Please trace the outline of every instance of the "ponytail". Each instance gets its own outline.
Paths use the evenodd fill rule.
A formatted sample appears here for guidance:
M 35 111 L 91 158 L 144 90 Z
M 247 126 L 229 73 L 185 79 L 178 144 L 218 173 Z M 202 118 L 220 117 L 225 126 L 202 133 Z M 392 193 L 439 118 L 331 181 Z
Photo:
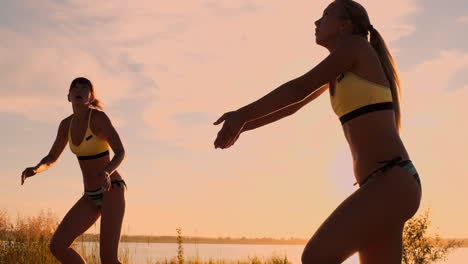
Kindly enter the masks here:
M 104 110 L 103 109 L 101 101 L 96 98 L 94 98 L 94 99 L 90 104 L 95 108 L 100 110 Z
M 370 26 L 369 30 L 370 34 L 370 43 L 376 52 L 378 56 L 386 76 L 390 83 L 390 86 L 394 108 L 396 125 L 398 132 L 401 127 L 401 111 L 400 104 L 401 90 L 400 81 L 396 65 L 394 60 L 388 49 L 388 48 L 384 40 L 377 30 Z

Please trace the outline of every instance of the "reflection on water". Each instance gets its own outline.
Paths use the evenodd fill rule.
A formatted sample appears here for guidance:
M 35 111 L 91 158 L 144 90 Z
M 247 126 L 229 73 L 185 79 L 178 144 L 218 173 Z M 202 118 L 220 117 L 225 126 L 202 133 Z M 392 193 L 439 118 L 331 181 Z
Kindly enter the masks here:
M 246 259 L 255 256 L 262 258 L 270 258 L 273 254 L 280 257 L 286 255 L 290 261 L 296 264 L 301 264 L 300 260 L 304 245 L 253 245 L 231 244 L 183 244 L 184 251 L 184 255 L 186 259 L 199 257 L 198 258 L 206 260 L 213 259 L 237 260 Z M 130 263 L 147 263 L 148 260 L 157 260 L 170 259 L 176 257 L 177 253 L 177 244 L 171 243 L 121 243 L 121 249 L 128 249 L 130 257 Z M 448 260 L 440 263 L 449 264 L 466 264 L 468 259 L 468 248 L 463 248 L 453 251 L 450 255 Z M 357 254 L 356 254 L 343 263 L 345 264 L 359 264 Z M 85 242 L 86 246 L 90 246 L 93 242 Z

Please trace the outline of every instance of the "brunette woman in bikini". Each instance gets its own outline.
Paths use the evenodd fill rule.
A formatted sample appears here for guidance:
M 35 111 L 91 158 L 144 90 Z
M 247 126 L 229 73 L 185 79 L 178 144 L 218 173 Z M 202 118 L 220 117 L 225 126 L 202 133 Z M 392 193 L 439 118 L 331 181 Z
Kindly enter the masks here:
M 68 143 L 73 153 L 77 155 L 78 161 L 82 172 L 84 185 L 84 194 L 68 212 L 58 227 L 51 240 L 50 245 L 51 252 L 61 263 L 74 264 L 80 264 L 85 263 L 84 259 L 70 246 L 76 238 L 87 230 L 101 215 L 100 234 L 100 256 L 102 264 L 113 264 L 120 263 L 117 256 L 122 223 L 125 209 L 125 189 L 126 185 L 117 169 L 125 157 L 125 151 L 118 134 L 107 116 L 102 110 L 100 103 L 95 96 L 94 87 L 88 79 L 81 77 L 74 80 L 70 86 L 68 98 L 72 105 L 73 114 L 66 118 L 60 123 L 55 141 L 48 155 L 41 160 L 35 167 L 26 168 L 21 175 L 21 185 L 29 177 L 48 169 L 56 162 Z M 115 154 L 111 159 L 109 153 L 109 147 Z
M 330 53 L 322 62 L 305 74 L 284 84 L 262 98 L 235 111 L 226 113 L 214 124 L 224 123 L 214 143 L 216 148 L 227 148 L 233 145 L 241 133 L 271 123 L 294 113 L 328 89 L 330 93 L 331 103 L 340 120 L 353 157 L 355 178 L 361 187 L 339 205 L 314 234 L 306 246 L 302 256 L 302 263 L 332 264 L 341 263 L 357 251 L 362 264 L 400 264 L 402 257 L 402 235 L 405 222 L 415 214 L 419 207 L 422 193 L 420 180 L 399 135 L 400 121 L 399 93 L 400 88 L 398 76 L 393 60 L 380 34 L 371 24 L 366 11 L 361 5 L 351 0 L 335 0 L 326 8 L 321 18 L 315 22 L 316 28 L 316 43 L 328 49 Z

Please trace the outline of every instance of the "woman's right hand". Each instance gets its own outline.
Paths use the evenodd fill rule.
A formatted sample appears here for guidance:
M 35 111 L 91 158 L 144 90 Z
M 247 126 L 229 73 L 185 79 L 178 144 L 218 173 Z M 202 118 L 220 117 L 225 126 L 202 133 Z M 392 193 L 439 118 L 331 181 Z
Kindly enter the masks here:
M 21 185 L 23 185 L 26 179 L 27 178 L 35 175 L 36 173 L 37 175 L 37 168 L 35 167 L 30 167 L 26 168 L 22 173 L 21 178 Z
M 222 149 L 231 147 L 239 137 L 246 123 L 247 123 L 239 111 L 233 111 L 223 114 L 213 125 L 218 125 L 224 122 L 222 129 L 218 133 L 217 137 L 214 143 L 215 148 L 220 148 Z

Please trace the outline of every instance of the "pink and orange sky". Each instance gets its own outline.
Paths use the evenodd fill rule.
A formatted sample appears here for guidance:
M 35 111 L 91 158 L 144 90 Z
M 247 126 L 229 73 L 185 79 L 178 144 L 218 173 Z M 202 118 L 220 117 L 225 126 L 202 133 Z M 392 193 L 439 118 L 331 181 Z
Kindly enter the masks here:
M 27 166 L 34 166 L 51 148 L 60 120 L 71 113 L 71 106 L 66 99 L 69 84 L 76 76 L 86 76 L 94 82 L 99 96 L 126 146 L 127 159 L 120 169 L 128 184 L 125 232 L 129 234 L 174 235 L 176 227 L 181 227 L 186 235 L 233 236 L 309 237 L 340 202 L 356 189 L 351 168 L 351 157 L 338 120 L 331 109 L 327 92 L 295 115 L 269 126 L 244 134 L 232 149 L 215 151 L 212 144 L 219 128 L 211 125 L 223 112 L 236 109 L 257 99 L 281 84 L 306 72 L 327 55 L 325 48 L 314 45 L 314 24 L 330 1 L 223 0 L 157 1 L 63 1 L 3 0 L 0 12 L 0 77 L 2 81 L 0 102 L 2 181 L 0 208 L 6 209 L 11 216 L 37 214 L 39 210 L 51 208 L 60 219 L 83 193 L 81 174 L 76 158 L 67 147 L 55 167 L 28 180 L 24 186 L 20 186 L 20 173 Z M 411 0 L 377 1 L 363 0 L 375 28 L 380 31 L 389 44 L 400 70 L 403 87 L 403 124 L 402 137 L 422 178 L 424 192 L 421 210 L 431 206 L 433 229 L 445 237 L 468 237 L 468 181 L 466 163 L 468 126 L 466 120 L 468 92 L 468 6 L 465 1 Z

